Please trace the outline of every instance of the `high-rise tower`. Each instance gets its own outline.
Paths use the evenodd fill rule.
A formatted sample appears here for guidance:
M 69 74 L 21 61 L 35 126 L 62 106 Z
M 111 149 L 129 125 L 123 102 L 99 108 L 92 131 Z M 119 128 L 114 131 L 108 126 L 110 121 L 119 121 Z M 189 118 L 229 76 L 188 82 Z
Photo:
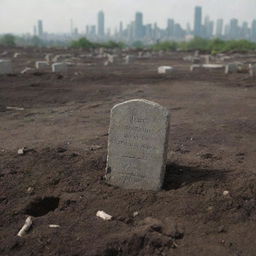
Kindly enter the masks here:
M 101 10 L 98 14 L 98 36 L 100 37 L 104 37 L 105 31 L 105 21 L 104 12 L 102 11 Z
M 38 26 L 37 33 L 38 31 L 38 36 L 41 37 L 43 36 L 43 21 L 42 20 L 38 20 Z
M 202 35 L 202 7 L 197 6 L 196 8 L 195 6 L 195 10 L 194 25 L 194 35 L 197 37 L 201 37 Z
M 143 14 L 141 12 L 137 12 L 135 15 L 135 20 L 134 35 L 135 39 L 142 39 L 144 35 L 143 19 Z

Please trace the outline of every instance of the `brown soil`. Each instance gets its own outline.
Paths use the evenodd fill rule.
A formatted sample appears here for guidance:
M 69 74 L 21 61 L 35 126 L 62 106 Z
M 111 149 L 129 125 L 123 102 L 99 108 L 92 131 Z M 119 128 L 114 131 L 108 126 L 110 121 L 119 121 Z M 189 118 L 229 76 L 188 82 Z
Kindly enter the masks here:
M 94 58 L 84 58 L 79 61 L 82 65 L 75 65 L 69 68 L 68 74 L 59 75 L 48 72 L 31 72 L 22 76 L 19 72 L 27 66 L 33 67 L 35 60 L 41 60 L 48 51 L 57 54 L 60 50 L 43 49 L 39 51 L 24 49 L 7 49 L 8 54 L 2 58 L 11 58 L 14 52 L 23 52 L 22 56 L 13 59 L 16 75 L 1 75 L 0 81 L 0 255 L 88 255 L 92 256 L 101 255 L 109 256 L 128 255 L 223 256 L 255 256 L 256 218 L 256 157 L 256 82 L 246 74 L 236 74 L 225 76 L 223 71 L 202 71 L 188 72 L 189 63 L 182 60 L 183 53 L 168 56 L 137 60 L 133 65 L 118 65 L 103 67 L 103 60 Z M 125 100 L 135 98 L 143 98 L 157 102 L 171 110 L 171 123 L 167 170 L 163 188 L 160 192 L 126 190 L 106 185 L 103 178 L 106 163 L 109 114 L 112 106 Z M 32 229 L 22 238 L 16 236 L 28 215 L 34 216 Z M 176 69 L 175 73 L 162 76 L 156 74 L 156 70 L 159 65 L 173 65 Z M 114 217 L 112 221 L 104 221 L 96 217 L 97 210 L 103 210 Z M 24 155 L 18 155 L 17 150 L 23 147 L 28 148 Z M 24 108 L 23 111 L 6 109 L 7 106 Z M 60 228 L 49 228 L 49 224 L 59 224 Z M 79 56 L 82 52 L 72 51 L 73 56 Z M 225 197 L 223 191 L 230 191 Z

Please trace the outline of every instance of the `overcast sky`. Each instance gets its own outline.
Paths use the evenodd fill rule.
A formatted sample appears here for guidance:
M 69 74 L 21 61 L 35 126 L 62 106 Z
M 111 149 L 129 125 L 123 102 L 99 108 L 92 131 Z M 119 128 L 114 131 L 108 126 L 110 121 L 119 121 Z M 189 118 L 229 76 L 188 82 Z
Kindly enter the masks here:
M 214 20 L 222 17 L 226 21 L 234 17 L 238 18 L 240 22 L 245 21 L 251 23 L 252 19 L 256 19 L 256 0 L 0 0 L 0 33 L 16 33 L 20 34 L 29 32 L 33 33 L 33 26 L 38 19 L 42 19 L 44 24 L 44 30 L 48 32 L 70 32 L 70 20 L 73 19 L 74 25 L 77 26 L 80 32 L 84 32 L 86 25 L 96 24 L 97 18 L 97 12 L 102 9 L 105 13 L 106 27 L 111 27 L 113 30 L 121 20 L 126 24 L 134 19 L 134 12 L 141 11 L 144 15 L 144 23 L 152 23 L 156 21 L 160 27 L 165 27 L 168 18 L 173 18 L 183 26 L 188 22 L 193 22 L 194 8 L 197 4 L 203 7 L 203 16 L 208 15 Z

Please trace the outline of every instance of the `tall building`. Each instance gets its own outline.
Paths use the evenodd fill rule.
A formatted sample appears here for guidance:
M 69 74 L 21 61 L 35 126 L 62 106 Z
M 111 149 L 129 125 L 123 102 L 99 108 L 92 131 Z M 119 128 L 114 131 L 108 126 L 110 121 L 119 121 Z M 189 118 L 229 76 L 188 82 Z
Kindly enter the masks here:
M 168 38 L 170 38 L 174 36 L 174 27 L 175 23 L 173 19 L 168 19 L 167 24 L 167 34 Z
M 255 42 L 256 42 L 256 19 L 254 19 L 252 23 L 251 32 L 251 40 Z
M 142 39 L 144 35 L 143 17 L 143 14 L 140 12 L 138 12 L 135 14 L 134 35 L 135 39 Z
M 220 38 L 222 37 L 223 29 L 223 19 L 219 19 L 217 20 L 216 29 L 216 35 L 219 39 Z
M 250 37 L 250 31 L 249 27 L 248 22 L 243 22 L 240 35 L 242 37 L 240 38 L 247 39 L 247 41 Z
M 214 22 L 210 20 L 209 16 L 207 16 L 205 17 L 203 33 L 201 33 L 203 37 L 210 38 L 212 37 L 214 28 Z
M 194 25 L 194 35 L 197 37 L 201 37 L 202 35 L 202 7 L 196 6 L 195 8 Z
M 37 34 L 37 29 L 36 24 L 33 28 L 33 35 L 36 36 Z
M 38 30 L 37 28 L 38 35 L 39 37 L 43 37 L 43 21 L 42 20 L 38 20 Z
M 237 39 L 239 36 L 239 31 L 238 20 L 236 19 L 231 19 L 230 24 L 230 28 L 229 35 L 230 39 Z
M 105 31 L 105 21 L 104 12 L 102 11 L 101 10 L 98 14 L 98 36 L 100 37 L 104 37 Z

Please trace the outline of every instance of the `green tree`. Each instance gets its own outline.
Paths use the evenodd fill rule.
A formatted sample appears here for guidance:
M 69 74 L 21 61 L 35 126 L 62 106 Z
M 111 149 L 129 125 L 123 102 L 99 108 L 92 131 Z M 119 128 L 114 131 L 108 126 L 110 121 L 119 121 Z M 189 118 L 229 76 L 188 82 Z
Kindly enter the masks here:
M 1 44 L 5 46 L 9 46 L 12 47 L 16 46 L 16 44 L 15 40 L 16 40 L 14 35 L 10 34 L 7 34 L 5 35 L 1 38 L 0 43 Z
M 94 44 L 85 37 L 83 37 L 76 41 L 72 41 L 70 45 L 70 47 L 75 48 L 94 48 L 97 46 Z

